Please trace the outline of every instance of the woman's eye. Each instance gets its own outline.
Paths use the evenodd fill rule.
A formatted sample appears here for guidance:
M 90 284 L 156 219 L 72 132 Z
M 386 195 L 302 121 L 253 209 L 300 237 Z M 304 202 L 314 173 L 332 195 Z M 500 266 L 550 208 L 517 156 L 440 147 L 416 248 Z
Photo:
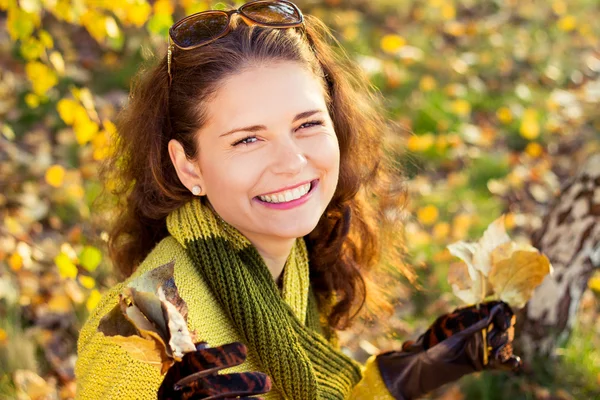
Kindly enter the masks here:
M 233 146 L 237 146 L 239 144 L 243 144 L 247 145 L 251 143 L 253 143 L 258 140 L 257 139 L 255 136 L 248 136 L 234 143 Z
M 309 128 L 313 126 L 322 126 L 324 125 L 324 121 L 316 120 L 315 121 L 311 121 L 304 123 L 301 125 L 300 125 L 298 129 L 301 129 L 305 127 Z

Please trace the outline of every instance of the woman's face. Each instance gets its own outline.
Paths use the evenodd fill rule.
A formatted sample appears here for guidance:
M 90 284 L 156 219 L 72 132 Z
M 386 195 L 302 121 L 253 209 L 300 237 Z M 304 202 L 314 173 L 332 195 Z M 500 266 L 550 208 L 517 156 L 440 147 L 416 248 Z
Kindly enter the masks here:
M 338 181 L 340 156 L 337 138 L 327 109 L 322 87 L 316 77 L 299 64 L 291 62 L 279 62 L 270 65 L 251 67 L 225 80 L 208 107 L 208 120 L 197 136 L 199 149 L 197 161 L 205 194 L 221 217 L 235 227 L 253 242 L 283 238 L 289 239 L 304 236 L 314 229 L 333 195 Z

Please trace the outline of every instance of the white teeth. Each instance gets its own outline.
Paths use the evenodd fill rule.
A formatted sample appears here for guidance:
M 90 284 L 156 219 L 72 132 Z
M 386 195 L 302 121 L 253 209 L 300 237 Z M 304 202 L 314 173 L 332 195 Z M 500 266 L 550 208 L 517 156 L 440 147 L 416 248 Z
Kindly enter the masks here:
M 279 203 L 288 202 L 299 198 L 305 195 L 310 190 L 311 184 L 309 183 L 299 187 L 295 188 L 291 190 L 288 190 L 274 194 L 263 196 L 258 197 L 263 201 L 273 203 Z

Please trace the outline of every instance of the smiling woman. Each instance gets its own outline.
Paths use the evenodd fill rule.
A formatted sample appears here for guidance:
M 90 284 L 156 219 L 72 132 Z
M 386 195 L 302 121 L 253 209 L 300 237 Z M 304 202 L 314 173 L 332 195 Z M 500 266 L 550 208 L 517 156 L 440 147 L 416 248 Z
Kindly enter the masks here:
M 369 272 L 383 260 L 403 266 L 397 252 L 400 227 L 387 217 L 397 215 L 404 199 L 399 172 L 394 170 L 384 145 L 389 130 L 376 97 L 363 73 L 345 57 L 327 28 L 316 18 L 304 15 L 289 1 L 257 0 L 231 11 L 208 11 L 185 18 L 171 27 L 167 55 L 139 74 L 127 106 L 117 119 L 119 135 L 115 152 L 102 171 L 107 182 L 115 183 L 119 208 L 110 233 L 109 250 L 115 265 L 126 279 L 105 294 L 80 333 L 76 370 L 79 398 L 101 399 L 158 398 L 225 398 L 264 393 L 266 399 L 378 399 L 409 398 L 477 368 L 484 345 L 473 337 L 500 311 L 488 312 L 480 323 L 434 356 L 454 373 L 436 376 L 424 351 L 422 360 L 394 352 L 360 365 L 340 351 L 335 331 L 349 326 L 368 298 L 377 299 L 377 291 Z M 119 303 L 125 308 L 123 290 L 174 260 L 173 281 L 187 307 L 183 317 L 200 342 L 166 373 L 139 359 L 131 355 L 96 329 Z M 150 329 L 152 325 L 124 308 L 127 317 Z M 469 348 L 468 357 L 457 357 L 454 351 Z M 420 376 L 435 377 L 424 385 Z
M 339 145 L 331 118 L 328 112 L 322 80 L 297 61 L 280 61 L 255 65 L 248 61 L 249 65 L 240 72 L 222 80 L 219 89 L 207 105 L 207 121 L 197 132 L 196 146 L 198 150 L 194 158 L 189 160 L 182 145 L 174 138 L 169 143 L 170 155 L 180 180 L 187 187 L 200 186 L 212 206 L 223 219 L 238 229 L 257 248 L 275 279 L 279 277 L 295 240 L 308 234 L 315 228 L 333 197 L 338 183 L 340 156 Z

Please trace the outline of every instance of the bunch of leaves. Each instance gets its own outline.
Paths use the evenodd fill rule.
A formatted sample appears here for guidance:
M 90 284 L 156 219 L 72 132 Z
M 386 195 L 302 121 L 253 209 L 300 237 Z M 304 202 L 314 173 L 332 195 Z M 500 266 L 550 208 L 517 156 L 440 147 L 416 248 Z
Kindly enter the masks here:
M 501 300 L 517 308 L 522 308 L 531 297 L 535 288 L 540 284 L 547 274 L 552 273 L 552 267 L 547 257 L 539 252 L 536 248 L 528 244 L 516 243 L 511 241 L 505 230 L 503 215 L 490 224 L 479 241 L 475 243 L 471 242 L 459 241 L 448 246 L 450 253 L 460 258 L 463 262 L 451 264 L 448 279 L 456 296 L 467 304 L 479 304 L 488 299 L 494 299 Z
M 157 367 L 164 374 L 176 361 L 180 361 L 186 352 L 195 351 L 195 332 L 189 332 L 187 326 L 187 304 L 179 295 L 173 276 L 174 268 L 173 261 L 136 277 L 128 284 L 120 294 L 118 303 L 100 322 L 97 330 L 125 349 L 132 357 Z

